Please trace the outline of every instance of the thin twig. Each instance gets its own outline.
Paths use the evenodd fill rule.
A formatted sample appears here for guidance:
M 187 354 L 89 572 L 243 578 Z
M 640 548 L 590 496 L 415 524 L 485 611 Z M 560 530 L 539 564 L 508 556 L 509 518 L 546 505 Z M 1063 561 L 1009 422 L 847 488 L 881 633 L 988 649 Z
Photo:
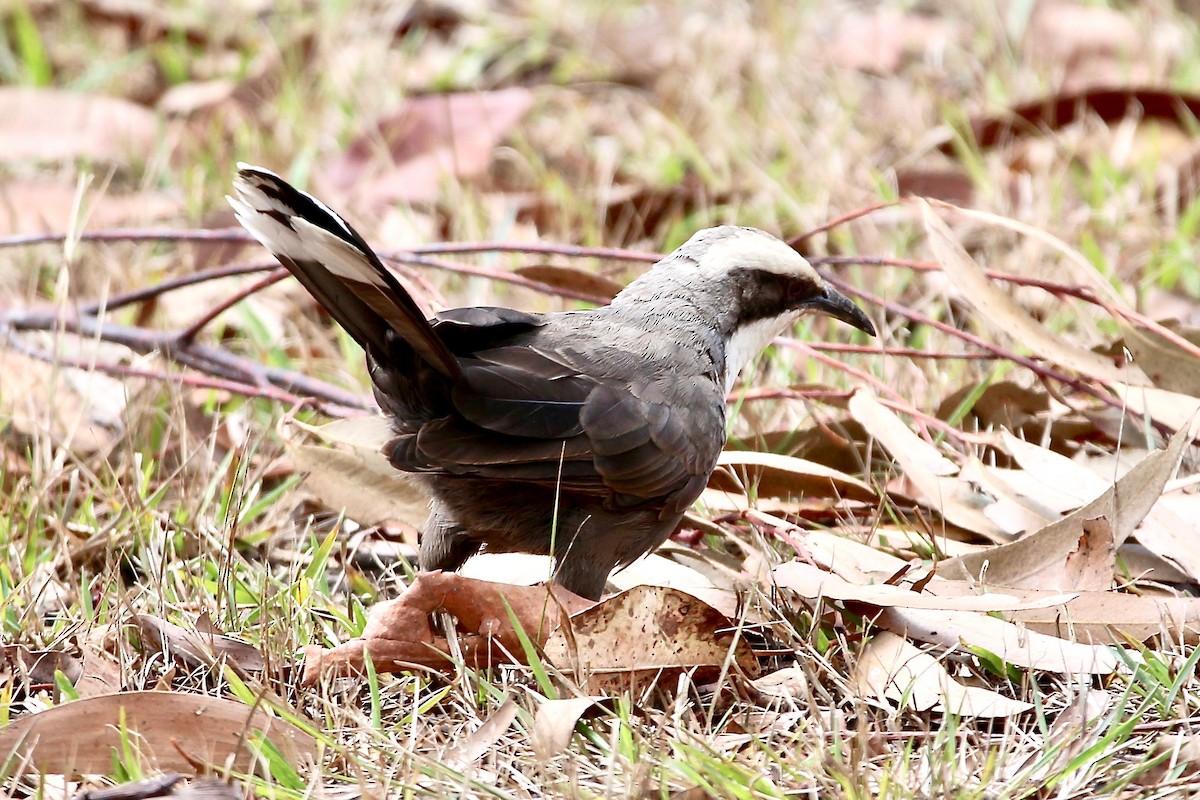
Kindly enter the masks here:
M 207 311 L 190 325 L 178 333 L 178 344 L 191 343 L 205 327 L 223 313 L 250 296 L 257 293 L 282 280 L 290 274 L 286 268 L 278 267 L 268 275 L 232 295 Z
M 1039 375 L 1044 375 L 1088 395 L 1113 408 L 1124 410 L 1125 406 L 1120 399 L 1109 393 L 1100 390 L 1032 358 L 1020 355 L 1006 348 L 902 305 L 885 299 L 868 291 L 854 287 L 833 276 L 825 275 L 826 279 L 840 291 L 850 294 L 899 316 L 934 328 L 1024 367 Z

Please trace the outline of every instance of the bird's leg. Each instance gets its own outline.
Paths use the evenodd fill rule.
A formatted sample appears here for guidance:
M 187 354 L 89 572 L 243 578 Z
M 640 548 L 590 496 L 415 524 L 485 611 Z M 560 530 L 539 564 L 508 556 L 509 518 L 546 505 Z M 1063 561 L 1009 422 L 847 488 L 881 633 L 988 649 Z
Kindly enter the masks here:
M 472 556 L 478 552 L 481 544 L 469 536 L 464 528 L 455 524 L 440 511 L 439 504 L 435 503 L 432 508 L 428 517 L 420 540 L 419 553 L 419 568 L 424 571 L 440 570 L 449 571 L 456 571 Z
M 620 555 L 613 550 L 614 536 L 597 535 L 597 520 L 588 515 L 579 520 L 578 515 L 570 514 L 559 525 L 560 534 L 555 543 L 553 581 L 579 596 L 592 600 L 600 600 L 607 583 L 608 576 L 620 560 Z
M 555 558 L 555 568 L 552 580 L 577 595 L 592 600 L 600 600 L 606 586 L 609 574 L 617 564 L 615 560 L 601 562 L 595 559 L 595 554 L 579 554 L 574 556 L 569 552 Z

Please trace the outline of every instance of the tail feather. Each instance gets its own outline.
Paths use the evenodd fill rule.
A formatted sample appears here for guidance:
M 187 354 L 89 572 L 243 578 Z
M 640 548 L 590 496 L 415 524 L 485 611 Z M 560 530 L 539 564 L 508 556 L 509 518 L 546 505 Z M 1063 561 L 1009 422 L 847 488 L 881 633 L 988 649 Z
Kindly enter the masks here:
M 388 335 L 389 329 L 435 370 L 449 377 L 459 377 L 460 365 L 423 315 L 419 307 L 353 228 L 317 199 L 299 191 L 268 170 L 239 163 L 234 185 L 236 197 L 227 197 L 240 223 L 290 270 L 331 315 L 365 349 L 378 355 L 387 354 L 396 341 Z

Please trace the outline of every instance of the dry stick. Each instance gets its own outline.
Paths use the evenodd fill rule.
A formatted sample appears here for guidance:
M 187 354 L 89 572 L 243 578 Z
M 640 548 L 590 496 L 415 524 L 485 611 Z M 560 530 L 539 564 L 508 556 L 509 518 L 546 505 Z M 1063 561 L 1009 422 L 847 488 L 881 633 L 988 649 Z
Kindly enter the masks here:
M 495 242 L 441 244 L 388 254 L 401 261 L 456 273 L 474 275 L 507 282 L 549 294 L 602 303 L 602 298 L 533 281 L 509 272 L 425 257 L 424 253 L 520 252 L 647 262 L 657 260 L 660 255 L 608 248 Z M 1111 405 L 1114 401 L 1094 389 L 1029 359 L 1024 359 L 959 330 L 859 291 L 859 296 L 917 321 L 921 321 L 993 353 L 997 358 L 1007 358 L 1032 370 L 1041 376 L 1063 381 Z M 126 241 L 151 239 L 181 241 L 226 242 L 252 241 L 244 231 L 232 229 L 193 231 L 171 231 L 151 229 L 121 229 L 85 232 L 80 239 L 87 241 Z M 989 271 L 990 277 L 1024 285 L 1037 286 L 1053 293 L 1071 296 L 1103 306 L 1110 311 L 1151 329 L 1200 357 L 1200 350 L 1171 332 L 1137 314 L 1109 307 L 1086 289 Z M 261 271 L 269 266 L 236 265 L 165 282 L 158 286 L 112 298 L 107 305 L 113 307 L 143 300 L 181 286 L 232 275 Z M 902 266 L 924 271 L 941 268 L 936 264 L 912 260 L 862 257 L 813 258 L 819 264 L 853 263 Z M 0 247 L 63 241 L 63 233 L 31 236 L 0 238 Z M 892 204 L 886 203 L 864 208 L 838 218 L 800 237 L 797 241 Z M 299 385 L 303 376 L 286 375 L 287 371 L 272 370 L 276 374 L 261 376 Z M 330 387 L 323 385 L 318 396 L 331 400 Z M 244 364 L 233 365 L 217 360 L 221 368 L 233 366 L 245 373 Z M 832 362 L 836 369 L 847 369 L 841 362 Z M 190 331 L 193 336 L 200 328 L 194 325 Z M 195 353 L 183 353 L 191 361 Z M 850 288 L 835 279 L 838 286 Z M 94 305 L 84 310 L 98 310 Z M 210 362 L 214 353 L 207 353 Z
M 18 337 L 9 335 L 8 340 L 13 349 L 33 358 L 62 366 L 84 370 L 94 370 L 119 377 L 139 378 L 167 383 L 172 382 L 195 388 L 226 391 L 246 397 L 266 399 L 293 404 L 312 404 L 314 398 L 302 396 L 271 386 L 259 386 L 202 374 L 143 369 L 120 364 L 78 359 L 55 354 L 30 346 Z M 352 409 L 326 403 L 317 403 L 319 410 L 329 416 L 347 416 L 360 414 L 359 409 Z
M 378 251 L 381 256 L 398 260 L 406 260 L 411 256 L 489 253 L 500 252 L 557 255 L 576 258 L 592 258 L 653 263 L 663 257 L 659 254 L 616 248 L 537 243 L 520 243 L 497 241 L 437 243 L 409 248 L 403 251 Z M 77 234 L 77 241 L 108 242 L 167 241 L 213 243 L 251 243 L 257 241 L 241 227 L 189 230 L 157 228 L 134 228 L 87 231 Z M 0 249 L 45 244 L 63 243 L 68 237 L 65 232 L 0 237 Z
M 833 219 L 803 234 L 788 240 L 789 246 L 796 248 L 804 242 L 818 234 L 871 214 L 883 209 L 899 205 L 902 201 L 896 200 L 882 202 L 858 209 Z
M 1016 285 L 1038 288 L 1054 295 L 1072 297 L 1101 307 L 1111 315 L 1121 317 L 1153 332 L 1200 360 L 1200 347 L 1160 324 L 1136 311 L 1115 306 L 1097 295 L 1090 287 L 1065 284 L 989 269 L 983 269 L 987 277 Z M 809 259 L 815 265 L 830 265 L 859 264 L 869 266 L 897 266 L 919 271 L 941 271 L 941 266 L 934 262 L 884 257 L 870 257 L 830 256 Z
M 865 372 L 847 366 L 809 347 L 808 343 L 785 337 L 778 337 L 776 343 L 806 352 L 812 357 L 824 364 L 843 371 L 876 387 L 885 397 L 880 397 L 880 402 L 912 417 L 921 424 L 922 432 L 928 441 L 933 442 L 933 437 L 929 435 L 927 428 L 934 427 L 961 441 L 967 441 L 965 433 L 935 417 L 920 411 L 906 401 L 901 395 L 886 384 Z
M 913 321 L 928 325 L 942 332 L 960 339 L 1028 369 L 1038 375 L 1052 378 L 1090 396 L 1111 407 L 1118 409 L 1126 408 L 1120 399 L 1029 357 L 1023 356 L 948 324 L 848 284 L 835 277 L 825 275 L 826 279 L 839 290 L 856 296 L 869 303 L 873 303 L 884 309 Z
M 363 397 L 299 373 L 265 365 L 236 355 L 220 348 L 180 341 L 178 331 L 153 331 L 145 328 L 112 324 L 92 316 L 65 318 L 53 311 L 19 311 L 0 316 L 0 328 L 15 332 L 25 330 L 62 331 L 80 336 L 98 338 L 128 347 L 139 354 L 159 353 L 183 365 L 232 382 L 256 387 L 255 395 L 262 395 L 272 387 L 297 395 L 307 396 L 344 409 L 369 410 L 375 407 Z
M 163 281 L 150 286 L 111 296 L 102 302 L 94 302 L 81 307 L 80 313 L 89 316 L 95 316 L 105 309 L 109 311 L 126 306 L 151 300 L 169 292 L 190 286 L 214 280 L 269 271 L 278 268 L 278 262 L 274 260 L 253 262 L 203 270 Z
M 806 341 L 804 346 L 818 351 L 906 357 L 914 359 L 979 361 L 997 360 L 1001 357 L 993 353 L 963 353 L 940 351 L 926 351 L 913 348 L 863 345 L 836 342 Z
M 499 252 L 552 255 L 648 263 L 658 261 L 662 255 L 624 249 L 553 244 L 484 241 L 480 242 L 442 243 L 413 247 L 403 251 L 381 251 L 381 255 L 391 260 L 504 281 L 545 293 L 593 302 L 603 302 L 603 298 L 584 293 L 565 290 L 504 271 L 422 257 L 437 254 L 470 254 Z M 1149 329 L 1199 359 L 1200 347 L 1137 312 L 1112 306 L 1095 295 L 1090 288 L 1057 283 L 993 270 L 984 270 L 989 277 L 1018 285 L 1036 287 L 1056 295 L 1071 296 L 1102 307 L 1111 313 Z M 115 229 L 82 232 L 78 240 L 102 242 L 139 241 L 253 242 L 251 235 L 238 228 L 182 231 L 170 229 Z M 899 266 L 921 271 L 940 271 L 940 265 L 929 261 L 867 256 L 827 256 L 808 259 L 815 265 L 859 264 L 866 266 Z M 178 287 L 226 276 L 261 271 L 272 267 L 265 263 L 260 267 L 249 265 L 221 268 L 163 282 L 161 291 L 141 290 L 128 296 L 147 297 Z M 889 202 L 868 206 L 848 213 L 791 240 L 799 243 L 816 234 L 897 204 Z M 0 248 L 62 242 L 67 238 L 63 232 L 22 236 L 0 237 Z M 136 300 L 113 297 L 107 305 L 110 309 Z
M 282 280 L 290 274 L 286 267 L 278 267 L 268 275 L 251 285 L 232 295 L 205 313 L 191 324 L 177 334 L 177 346 L 192 342 L 205 327 L 223 313 L 250 296 Z

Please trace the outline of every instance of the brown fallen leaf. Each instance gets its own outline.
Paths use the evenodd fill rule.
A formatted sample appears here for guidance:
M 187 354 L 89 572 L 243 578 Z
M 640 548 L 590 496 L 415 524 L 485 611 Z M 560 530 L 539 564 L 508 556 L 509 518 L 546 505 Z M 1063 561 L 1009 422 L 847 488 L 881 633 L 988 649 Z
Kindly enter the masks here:
M 1141 387 L 1135 392 L 1130 390 L 1124 398 L 1129 410 L 1145 417 L 1150 421 L 1163 424 L 1177 431 L 1188 429 L 1200 418 L 1200 397 L 1151 387 Z
M 712 489 L 737 492 L 753 486 L 755 496 L 784 497 L 843 497 L 870 502 L 879 501 L 878 493 L 862 481 L 847 474 L 818 463 L 790 456 L 751 450 L 725 450 L 718 456 L 717 469 L 710 478 L 708 485 Z
M 1139 543 L 1151 552 L 1165 559 L 1183 571 L 1193 581 L 1200 581 L 1200 495 L 1193 494 L 1171 493 L 1162 496 L 1140 525 L 1135 534 Z
M 1032 7 L 1022 44 L 1027 58 L 1043 70 L 1059 76 L 1060 88 L 1068 90 L 1130 80 L 1130 70 L 1141 66 L 1138 49 L 1146 44 L 1131 16 L 1114 8 L 1096 7 L 1085 3 L 1045 0 Z
M 535 754 L 541 761 L 546 761 L 567 750 L 578 723 L 587 713 L 601 710 L 612 702 L 612 698 L 598 696 L 545 700 L 540 704 L 534 718 L 530 739 Z
M 934 212 L 928 202 L 921 204 L 926 235 L 933 256 L 964 298 L 974 307 L 981 319 L 994 329 L 1008 335 L 1039 356 L 1105 383 L 1144 386 L 1149 384 L 1149 379 L 1135 366 L 1117 367 L 1110 358 L 1068 341 L 1051 331 L 1022 308 L 1013 297 L 991 280 L 962 246 L 946 224 Z
M 988 501 L 966 481 L 958 478 L 958 467 L 935 448 L 912 432 L 895 413 L 881 404 L 869 390 L 857 389 L 849 400 L 849 412 L 863 427 L 896 461 L 902 473 L 920 490 L 922 502 L 943 516 L 948 522 L 981 535 L 993 542 L 1008 542 L 1012 537 L 982 511 Z
M 1061 579 L 1046 577 L 1054 585 L 1069 585 L 1078 590 L 1104 591 L 1112 587 L 1116 563 L 1116 550 L 1112 529 L 1105 517 L 1099 517 L 1081 520 L 1082 531 L 1075 549 L 1068 553 L 1064 559 Z
M 970 125 L 974 141 L 981 149 L 989 149 L 1007 144 L 1018 138 L 1043 135 L 1048 131 L 1060 130 L 1090 114 L 1111 125 L 1133 115 L 1142 121 L 1155 120 L 1173 123 L 1189 130 L 1193 120 L 1200 116 L 1200 96 L 1152 87 L 1121 87 L 1117 88 L 1092 88 L 1078 92 L 1054 94 L 1018 105 L 994 115 L 983 115 L 972 118 Z M 940 152 L 957 158 L 957 145 L 952 139 L 938 145 Z
M 361 673 L 368 655 L 379 672 L 397 672 L 418 667 L 445 668 L 448 664 L 449 642 L 432 627 L 431 614 L 444 611 L 457 619 L 457 637 L 466 663 L 472 666 L 506 662 L 525 655 L 509 616 L 509 608 L 533 643 L 542 643 L 560 623 L 564 610 L 568 614 L 593 605 L 556 584 L 525 587 L 471 579 L 446 572 L 420 573 L 406 591 L 397 598 L 371 607 L 362 636 L 330 649 L 311 646 L 306 651 L 302 682 L 310 686 L 327 674 L 352 675 Z
M 924 169 L 917 167 L 913 168 L 896 169 L 897 194 L 901 197 L 918 197 L 933 198 L 956 205 L 969 206 L 974 202 L 974 182 L 970 173 L 961 169 Z
M 369 525 L 388 520 L 398 520 L 414 526 L 422 525 L 429 512 L 429 496 L 413 476 L 397 471 L 380 452 L 380 447 L 390 437 L 385 418 L 378 415 L 339 421 L 320 426 L 311 426 L 292 421 L 296 426 L 337 446 L 330 448 L 284 441 L 297 471 L 308 473 L 302 487 L 315 501 L 328 508 L 341 511 L 357 522 Z
M 315 739 L 287 722 L 234 700 L 180 692 L 138 691 L 90 697 L 43 710 L 15 720 L 0 730 L 0 760 L 15 755 L 32 763 L 40 772 L 63 774 L 94 773 L 108 774 L 112 769 L 114 753 L 136 753 L 144 769 L 194 771 L 197 762 L 222 769 L 233 755 L 233 768 L 246 773 L 262 763 L 249 746 L 249 734 L 260 730 L 291 764 L 299 765 L 317 758 Z M 135 735 L 123 741 L 123 730 Z
M 885 584 L 857 585 L 810 564 L 795 560 L 780 565 L 772 572 L 778 587 L 789 589 L 810 600 L 829 599 L 862 603 L 877 607 L 895 607 L 934 610 L 947 610 L 989 612 L 1029 608 L 1031 603 L 1043 607 L 1063 604 L 1074 598 L 1072 593 L 1031 598 L 998 592 L 976 593 L 937 594 L 914 591 L 906 587 Z
M 1143 772 L 1133 780 L 1133 784 L 1147 787 L 1159 787 L 1173 777 L 1177 778 L 1194 778 L 1200 771 L 1200 735 L 1185 733 L 1172 733 L 1162 735 L 1156 738 L 1145 758 L 1146 762 L 1161 758 L 1158 764 Z
M 126 163 L 132 158 L 143 158 L 154 152 L 162 140 L 161 125 L 156 115 L 147 108 L 118 98 L 45 88 L 0 87 L 0 162 L 20 163 L 82 159 L 103 163 Z
M 376 121 L 369 130 L 354 139 L 343 154 L 317 169 L 315 177 L 322 195 L 343 196 L 353 188 L 356 198 L 377 207 L 400 202 L 433 202 L 439 197 L 444 179 L 470 180 L 486 172 L 496 147 L 533 104 L 533 92 L 521 86 L 492 91 L 437 95 L 412 98 L 397 111 Z M 377 168 L 381 160 L 388 166 Z
M 88 373 L 73 369 L 59 368 L 6 347 L 0 349 L 0 375 L 4 375 L 4 391 L 0 396 L 0 413 L 11 423 L 10 431 L 29 436 L 50 436 L 55 442 L 75 452 L 90 453 L 109 451 L 114 441 L 114 430 L 119 422 L 120 406 L 125 401 L 127 388 L 118 381 L 107 380 L 94 382 L 95 393 L 86 391 Z M 120 396 L 109 396 L 108 392 L 114 385 Z
M 686 670 L 698 681 L 716 678 L 732 658 L 742 674 L 757 675 L 757 662 L 747 643 L 739 637 L 732 651 L 730 637 L 738 624 L 685 592 L 660 587 L 638 586 L 594 604 L 556 585 L 524 587 L 480 581 L 435 571 L 421 574 L 400 598 L 372 607 L 362 637 L 328 650 L 311 646 L 306 653 L 303 681 L 311 685 L 327 674 L 350 675 L 361 673 L 367 656 L 379 672 L 396 672 L 420 667 L 443 668 L 449 666 L 449 642 L 434 630 L 431 614 L 443 610 L 457 619 L 456 638 L 466 664 L 474 666 L 524 660 L 526 655 L 510 618 L 509 609 L 533 643 L 542 645 L 545 658 L 565 673 L 572 674 L 587 693 L 600 694 L 614 688 L 636 686 Z
M 1052 635 L 1037 633 L 1007 621 L 975 612 L 905 608 L 884 608 L 873 618 L 876 625 L 903 637 L 951 649 L 966 645 L 983 649 L 1014 665 L 1025 668 L 1067 674 L 1111 674 L 1121 662 L 1111 647 L 1068 641 Z
M 1094 500 L 1110 488 L 1111 482 L 1100 477 L 1094 472 L 1061 454 L 1020 439 L 1005 431 L 1002 435 L 1004 447 L 1022 469 L 1004 472 L 1005 478 L 1037 503 L 1058 513 L 1062 513 L 1079 508 Z
M 0 184 L 0 234 L 29 234 L 57 232 L 70 228 L 74 221 L 78 190 L 76 182 L 37 178 L 3 180 Z M 145 190 L 132 194 L 118 194 L 111 192 L 84 200 L 84 218 L 88 227 L 95 229 L 142 224 L 178 216 L 183 212 L 183 202 L 164 192 Z
M 925 14 L 905 12 L 889 7 L 879 7 L 868 13 L 857 12 L 843 15 L 837 30 L 829 40 L 825 54 L 836 66 L 880 75 L 894 75 L 906 59 L 919 57 L 923 52 L 942 49 L 948 45 L 954 32 L 954 25 L 945 18 Z
M 684 592 L 663 587 L 637 586 L 574 614 L 549 636 L 543 648 L 547 659 L 561 670 L 572 675 L 587 694 L 606 694 L 614 691 L 634 690 L 665 678 L 671 686 L 674 675 L 687 671 L 698 684 L 716 679 L 724 669 L 735 668 L 752 679 L 758 675 L 759 665 L 747 641 L 739 635 L 733 640 L 738 623 Z
M 1166 450 L 1156 451 L 1141 461 L 1101 496 L 1068 516 L 1014 542 L 946 561 L 939 566 L 939 573 L 946 577 L 968 580 L 986 579 L 988 586 L 1024 587 L 1044 589 L 1071 588 L 1062 574 L 1062 567 L 1068 555 L 1078 549 L 1084 521 L 1104 516 L 1111 527 L 1115 546 L 1123 544 L 1157 501 L 1167 480 L 1172 476 L 1180 460 L 1183 448 L 1191 440 L 1185 430 L 1174 436 Z
M 190 667 L 211 667 L 222 662 L 229 663 L 241 669 L 251 671 L 262 671 L 265 667 L 264 659 L 258 649 L 247 643 L 216 633 L 193 632 L 151 614 L 138 614 L 134 617 L 141 633 L 142 645 L 152 651 L 161 652 L 168 657 L 177 658 Z
M 1060 775 L 1072 760 L 1081 752 L 1091 746 L 1105 733 L 1106 727 L 1099 722 L 1113 704 L 1113 697 L 1104 691 L 1089 690 L 1086 684 L 1081 686 L 1074 702 L 1058 714 L 1045 737 L 1042 747 L 1031 751 L 1027 757 L 1015 760 L 1001 768 L 1009 775 L 1021 774 L 1035 786 L 1038 780 Z
M 1062 605 L 1023 609 L 1001 613 L 1004 618 L 1021 624 L 1029 630 L 1085 643 L 1125 645 L 1130 638 L 1142 642 L 1157 637 L 1194 646 L 1200 641 L 1200 599 L 1107 592 L 1082 592 Z M 1023 597 L 1055 594 L 1031 589 L 1014 589 L 1013 592 Z M 943 587 L 935 582 L 930 585 L 931 591 L 942 591 Z
M 1191 396 L 1200 396 L 1200 358 L 1184 348 L 1153 331 L 1122 324 L 1123 337 L 1122 344 L 1132 353 L 1134 360 L 1158 388 Z M 1177 331 L 1185 339 L 1193 342 L 1200 338 L 1194 330 Z
M 91 641 L 83 643 L 83 675 L 75 686 L 77 691 L 81 697 L 88 697 L 116 692 L 122 687 L 123 679 L 121 665 L 114 656 Z
M 53 650 L 31 650 L 20 644 L 0 645 L 0 678 L 5 684 L 19 688 L 21 694 L 53 688 L 55 684 L 55 674 L 60 671 L 71 685 L 76 685 L 84 675 L 83 665 L 80 660 L 63 651 Z
M 765 698 L 776 701 L 787 701 L 794 702 L 806 699 L 809 695 L 810 690 L 808 676 L 804 669 L 799 666 L 790 666 L 762 676 L 752 681 L 751 686 Z
M 551 265 L 522 266 L 513 271 L 517 274 L 550 286 L 590 295 L 600 301 L 610 300 L 624 288 L 623 284 L 601 275 L 577 268 Z
M 884 631 L 872 637 L 860 653 L 850 678 L 863 697 L 873 697 L 882 702 L 904 702 L 906 707 L 919 711 L 935 711 L 967 717 L 1008 717 L 1033 709 L 1032 704 L 1012 699 L 981 687 L 964 685 L 954 680 L 934 656 L 920 650 L 901 637 Z
M 515 700 L 509 698 L 463 741 L 452 748 L 443 756 L 442 763 L 451 769 L 461 771 L 486 755 L 507 732 L 516 718 L 519 708 Z

